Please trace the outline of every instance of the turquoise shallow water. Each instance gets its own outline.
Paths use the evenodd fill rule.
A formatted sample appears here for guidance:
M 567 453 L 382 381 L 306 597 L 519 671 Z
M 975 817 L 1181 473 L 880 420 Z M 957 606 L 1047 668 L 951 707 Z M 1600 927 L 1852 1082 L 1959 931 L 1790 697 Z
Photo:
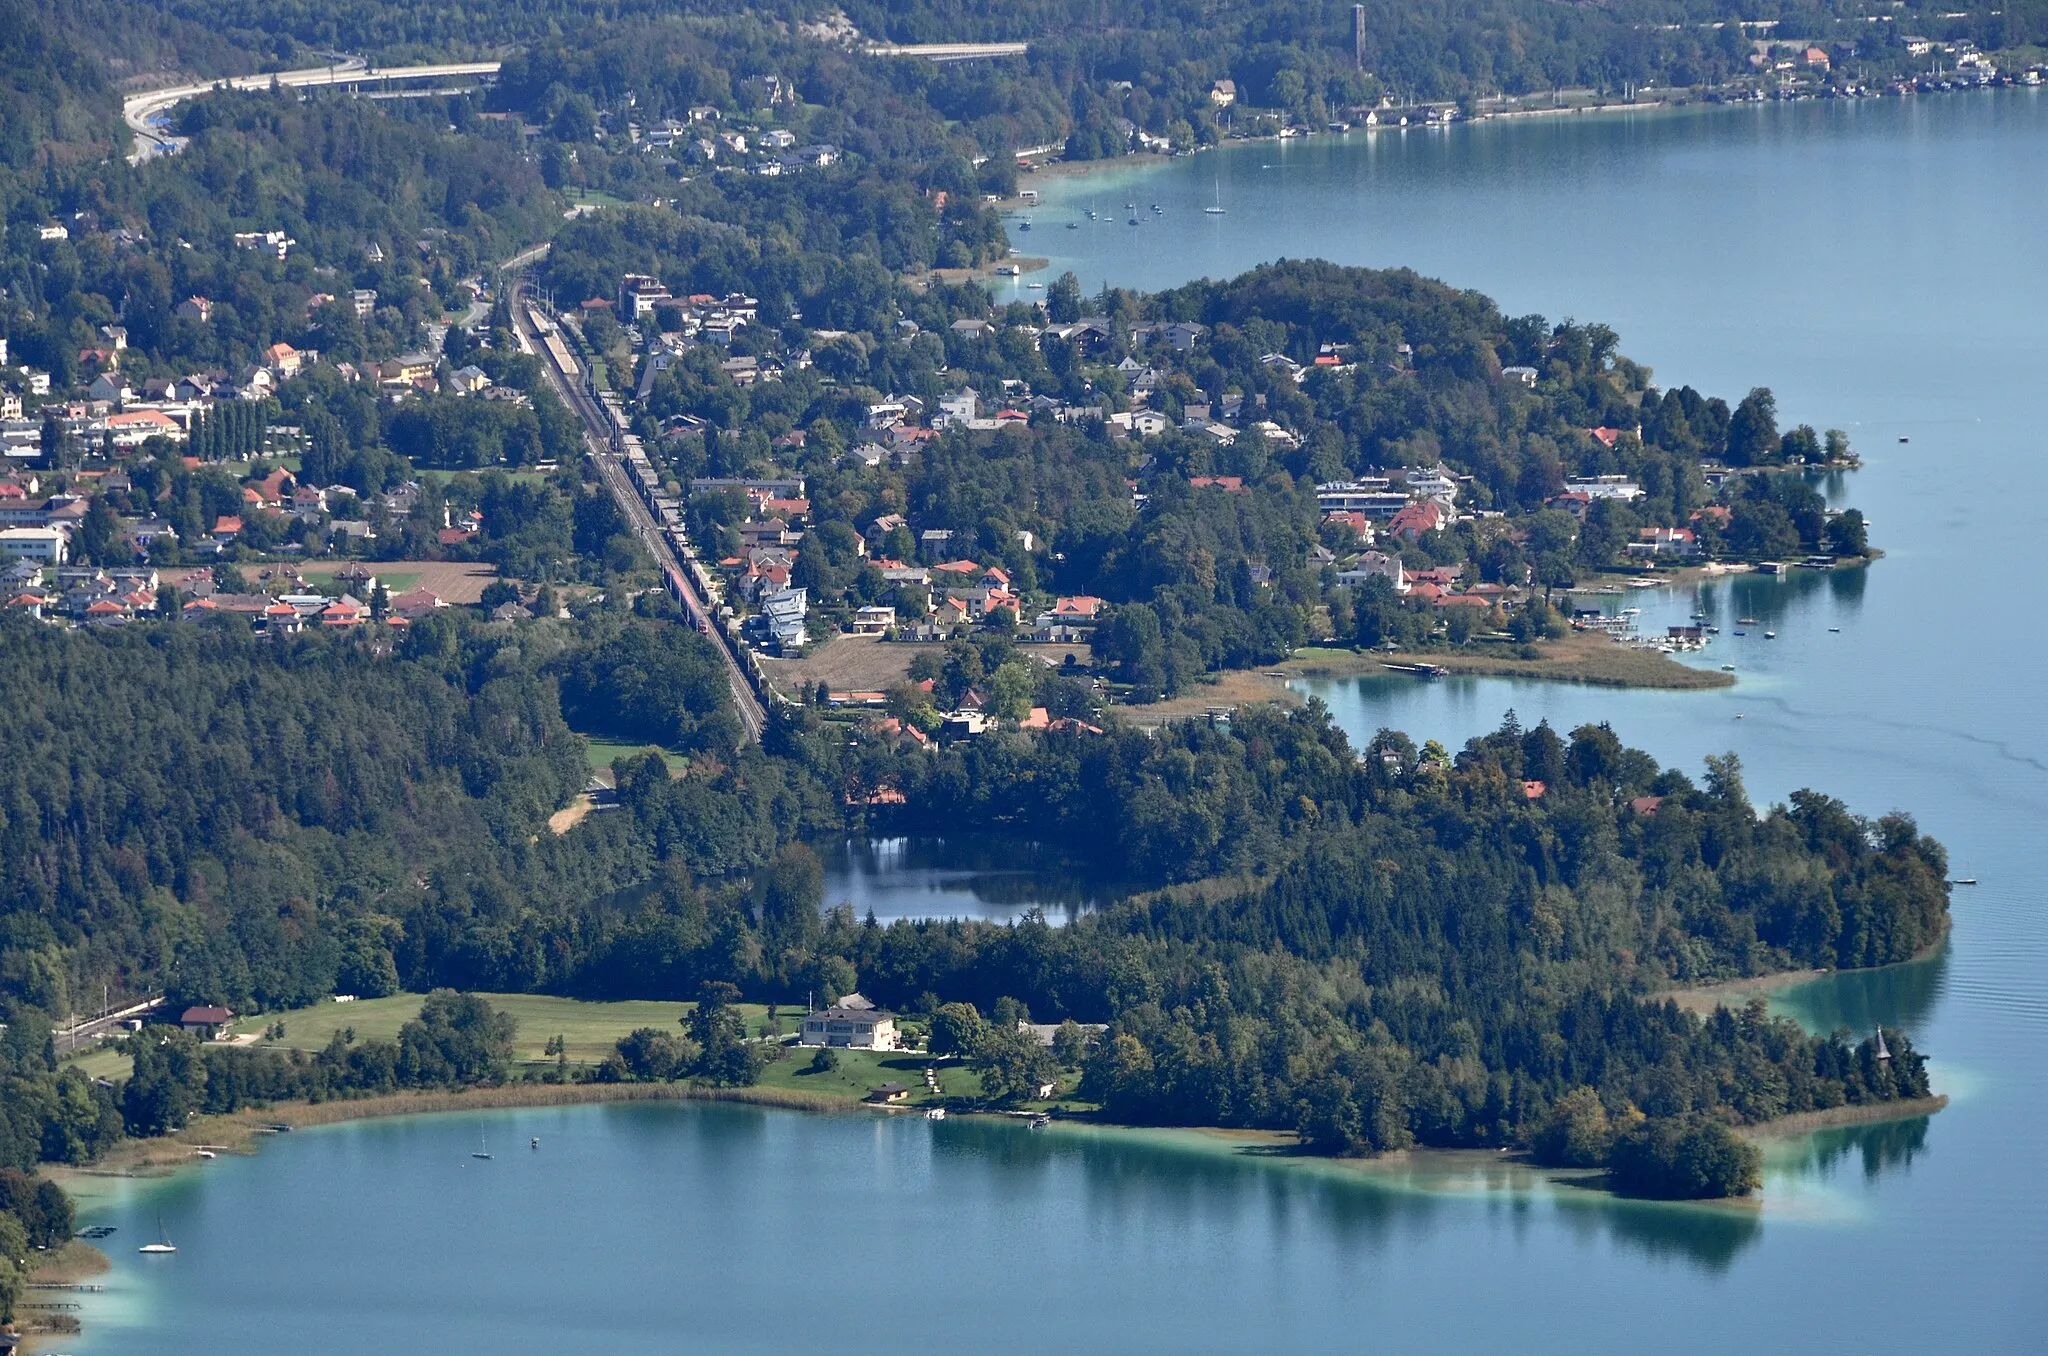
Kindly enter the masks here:
M 1929 1121 L 1830 1132 L 1773 1149 L 1760 1211 L 1613 1204 L 1490 1166 L 1410 1179 L 1241 1156 L 1180 1138 L 690 1106 L 577 1108 L 340 1127 L 292 1135 L 165 1185 L 135 1185 L 96 1216 L 117 1225 L 110 1292 L 90 1303 L 80 1355 L 361 1351 L 783 1352 L 793 1348 L 1144 1352 L 1560 1351 L 2041 1351 L 2048 1309 L 2048 1188 L 2038 1167 L 2048 1109 L 2048 930 L 2038 832 L 2048 812 L 2048 736 L 2041 713 L 2043 646 L 2029 615 L 2043 575 L 2042 317 L 2048 316 L 2048 103 L 2035 91 L 1993 95 L 1596 118 L 1243 148 L 1100 181 L 1047 181 L 1032 249 L 1066 248 L 1083 282 L 1160 286 L 1286 254 L 1414 265 L 1528 310 L 1608 321 L 1661 378 L 1729 395 L 1771 383 L 1786 418 L 1849 428 L 1869 463 L 1829 491 L 1867 510 L 1887 557 L 1865 573 L 1717 584 L 1698 600 L 1718 616 L 1764 617 L 1779 639 L 1725 637 L 1700 662 L 1737 664 L 1739 686 L 1706 694 L 1634 693 L 1500 681 L 1378 679 L 1314 685 L 1356 735 L 1390 724 L 1455 743 L 1497 722 L 1505 707 L 1564 728 L 1599 718 L 1669 762 L 1734 748 L 1760 801 L 1814 784 L 1868 813 L 1910 808 L 1982 885 L 1957 890 L 1952 945 L 1923 965 L 1828 980 L 1779 1000 L 1813 1025 L 1900 1023 L 1931 1051 L 1952 1108 Z M 1015 893 L 946 896 L 948 865 L 912 862 L 926 877 L 868 882 L 932 897 L 937 914 L 1013 905 Z M 1065 232 L 1063 215 L 1131 199 L 1169 208 L 1160 222 Z M 161 1210 L 181 1253 L 155 1263 L 133 1254 Z M 1691 611 L 1695 598 L 1629 597 L 1650 617 Z M 467 1159 L 487 1119 L 497 1159 Z M 1230 214 L 1204 217 L 1218 179 Z

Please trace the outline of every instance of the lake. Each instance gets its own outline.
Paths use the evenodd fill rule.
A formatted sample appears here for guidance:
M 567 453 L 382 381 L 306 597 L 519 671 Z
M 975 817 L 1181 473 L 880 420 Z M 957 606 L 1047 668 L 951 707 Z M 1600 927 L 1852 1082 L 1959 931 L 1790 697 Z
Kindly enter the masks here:
M 1115 900 L 1124 893 L 1047 844 L 982 834 L 947 837 L 923 836 L 831 839 L 812 843 L 824 866 L 824 906 L 850 905 L 857 921 L 872 913 L 883 925 L 897 920 L 950 919 L 1008 922 L 1036 907 L 1051 923 L 1065 923 L 1087 908 Z
M 1736 687 L 1707 693 L 1630 692 L 1501 681 L 1376 679 L 1309 685 L 1360 738 L 1387 724 L 1457 745 L 1514 706 L 1524 723 L 1609 720 L 1628 742 L 1694 769 L 1706 753 L 1738 751 L 1760 802 L 1811 784 L 1870 814 L 1909 808 L 1981 885 L 1956 890 L 1953 942 L 1929 962 L 1790 990 L 1778 1005 L 1819 1027 L 1893 1022 L 1910 1029 L 1954 1104 L 1933 1120 L 1835 1131 L 1772 1148 L 1760 1207 L 1710 1208 L 1607 1202 L 1488 1163 L 1387 1173 L 1238 1155 L 1203 1137 L 775 1112 L 720 1106 L 587 1107 L 343 1126 L 295 1134 L 167 1183 L 123 1183 L 92 1219 L 117 1224 L 108 1294 L 90 1299 L 80 1356 L 181 1352 L 783 1352 L 796 1348 L 1128 1352 L 2041 1350 L 2048 1314 L 2048 1184 L 2039 1168 L 2048 1095 L 2048 874 L 2036 845 L 2048 808 L 2042 641 L 2033 621 L 2048 480 L 2038 413 L 2048 299 L 2048 103 L 2037 90 L 1995 94 L 1555 119 L 1239 148 L 1131 172 L 1045 180 L 1029 251 L 1065 249 L 1085 285 L 1163 286 L 1285 255 L 1416 266 L 1524 310 L 1606 321 L 1660 378 L 1732 397 L 1769 383 L 1785 419 L 1850 429 L 1868 464 L 1830 492 L 1866 510 L 1887 557 L 1866 571 L 1721 582 L 1703 596 L 1716 617 L 1764 617 L 1778 639 L 1724 634 L 1697 662 L 1738 666 Z M 1160 221 L 1065 232 L 1066 217 L 1131 199 L 1168 208 Z M 182 1251 L 170 1259 L 136 1257 L 159 1212 Z M 1645 620 L 1692 611 L 1694 596 L 1643 595 Z M 484 1124 L 501 1151 L 490 1164 L 467 1159 Z M 924 888 L 877 868 L 860 889 Z

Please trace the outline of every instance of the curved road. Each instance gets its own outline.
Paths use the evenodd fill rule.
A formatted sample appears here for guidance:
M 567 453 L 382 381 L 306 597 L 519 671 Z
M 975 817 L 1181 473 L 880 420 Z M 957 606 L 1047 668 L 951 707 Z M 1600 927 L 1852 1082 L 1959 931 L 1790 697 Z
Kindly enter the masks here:
M 456 63 L 372 70 L 361 57 L 350 57 L 329 66 L 243 76 L 158 89 L 129 97 L 123 104 L 123 119 L 135 136 L 136 146 L 129 159 L 136 164 L 153 155 L 173 153 L 177 144 L 150 123 L 179 103 L 223 87 L 241 90 L 259 90 L 277 86 L 297 88 L 492 75 L 499 71 L 501 62 Z

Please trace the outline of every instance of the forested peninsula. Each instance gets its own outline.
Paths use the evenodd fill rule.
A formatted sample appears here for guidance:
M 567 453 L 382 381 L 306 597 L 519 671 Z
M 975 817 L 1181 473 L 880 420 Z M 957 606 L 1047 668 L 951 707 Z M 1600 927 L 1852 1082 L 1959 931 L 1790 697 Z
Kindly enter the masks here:
M 1904 960 L 1941 934 L 1948 904 L 1944 853 L 1900 814 L 1869 822 L 1807 791 L 1759 816 L 1732 758 L 1711 760 L 1702 783 L 1626 747 L 1610 730 L 1503 727 L 1453 755 L 1388 732 L 1356 750 L 1321 708 L 1247 711 L 1228 727 L 995 734 L 936 752 L 787 707 L 758 747 L 713 718 L 680 777 L 651 754 L 618 764 L 619 808 L 556 836 L 540 822 L 581 783 L 582 738 L 564 719 L 563 681 L 608 647 L 631 645 L 656 681 L 607 692 L 614 718 L 654 720 L 672 692 L 725 693 L 690 676 L 711 664 L 706 641 L 669 623 L 625 617 L 599 624 L 421 625 L 390 651 L 366 634 L 268 638 L 213 624 L 81 633 L 7 621 L 0 679 L 18 715 L 3 835 L 9 1054 L 0 1114 L 6 1162 L 85 1161 L 122 1136 L 175 1129 L 184 1113 L 264 1100 L 495 1082 L 489 1014 L 448 1005 L 396 1049 L 336 1047 L 312 1059 L 220 1049 L 153 1027 L 137 1041 L 136 1075 L 116 1090 L 56 1066 L 41 1031 L 101 979 L 260 1013 L 342 991 L 365 995 L 439 987 L 712 1000 L 662 1075 L 748 1082 L 766 1054 L 716 1015 L 726 1003 L 852 991 L 925 1019 L 982 1066 L 997 1103 L 1024 1097 L 1052 1057 L 984 1016 L 1108 1024 L 1100 1039 L 1068 1051 L 1087 1095 L 1114 1121 L 1287 1129 L 1326 1152 L 1525 1144 L 1560 1164 L 1604 1160 L 1616 1144 L 1736 1156 L 1687 1195 L 1745 1190 L 1752 1174 L 1725 1129 L 1819 1108 L 1926 1096 L 1924 1062 L 1903 1034 L 1809 1036 L 1755 1007 L 1702 1020 L 1648 995 L 1672 983 L 1806 966 L 1869 966 Z M 868 922 L 826 908 L 809 835 L 877 830 L 1010 831 L 1062 842 L 1153 889 L 1064 926 Z

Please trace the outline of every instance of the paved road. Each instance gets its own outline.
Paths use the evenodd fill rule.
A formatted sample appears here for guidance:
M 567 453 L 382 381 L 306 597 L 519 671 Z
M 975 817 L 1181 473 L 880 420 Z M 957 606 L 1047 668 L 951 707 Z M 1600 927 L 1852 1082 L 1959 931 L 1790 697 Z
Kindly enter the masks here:
M 712 622 L 708 600 L 699 595 L 696 579 L 641 498 L 627 470 L 610 450 L 609 426 L 601 410 L 583 388 L 581 370 L 564 370 L 550 349 L 533 331 L 524 292 L 515 290 L 512 311 L 522 344 L 541 356 L 550 381 L 584 425 L 586 445 L 601 476 L 632 531 L 662 568 L 673 570 L 684 583 L 683 602 L 692 624 L 716 646 L 726 666 L 735 704 L 749 739 L 759 741 L 765 726 L 764 711 L 729 640 Z
M 500 62 L 455 63 L 371 70 L 362 58 L 350 57 L 329 66 L 247 76 L 175 86 L 134 95 L 123 102 L 123 118 L 137 139 L 130 160 L 136 163 L 155 155 L 175 152 L 178 143 L 150 124 L 153 120 L 184 100 L 205 94 L 221 86 L 242 90 L 268 89 L 274 85 L 297 88 L 447 78 L 497 74 Z

